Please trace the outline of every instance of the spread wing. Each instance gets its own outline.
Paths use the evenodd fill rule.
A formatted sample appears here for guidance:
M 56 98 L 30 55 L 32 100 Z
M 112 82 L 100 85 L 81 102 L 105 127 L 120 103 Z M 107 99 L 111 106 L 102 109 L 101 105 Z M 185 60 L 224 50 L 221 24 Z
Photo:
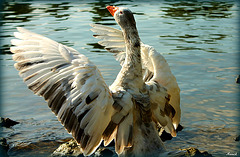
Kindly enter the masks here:
M 167 62 L 163 56 L 159 53 L 152 47 L 144 44 L 142 44 L 141 49 L 142 58 L 143 66 L 146 67 L 144 78 L 146 82 L 151 82 L 153 81 L 166 88 L 169 95 L 169 104 L 174 108 L 175 112 L 174 116 L 171 118 L 175 129 L 176 129 L 180 121 L 181 116 L 180 101 L 180 90 L 177 83 L 175 76 L 173 75 Z
M 175 123 L 174 118 L 180 111 L 180 105 L 177 111 L 171 103 L 178 98 L 180 98 L 179 93 L 177 94 L 171 92 L 171 88 L 168 88 L 170 83 L 170 85 L 176 82 L 171 82 L 172 76 L 175 78 L 168 70 L 170 70 L 169 66 L 167 64 L 166 60 L 160 54 L 155 51 L 155 49 L 149 46 L 145 46 L 145 49 L 141 49 L 145 55 L 145 57 L 151 59 L 149 64 L 152 65 L 152 68 L 146 69 L 150 72 L 144 76 L 148 75 L 150 75 L 145 78 L 146 84 L 149 89 L 150 95 L 150 101 L 153 105 L 152 104 L 153 117 L 164 129 L 165 131 L 169 133 L 174 137 L 176 136 L 176 129 L 174 125 Z M 165 83 L 170 80 L 169 84 Z M 143 63 L 146 64 L 148 63 Z M 154 105 L 157 104 L 159 105 Z
M 175 77 L 172 73 L 168 64 L 162 55 L 156 51 L 153 47 L 141 43 L 141 53 L 143 69 L 143 78 L 146 83 L 150 87 L 156 86 L 156 82 L 161 89 L 163 87 L 167 89 L 167 93 L 171 96 L 166 98 L 169 99 L 170 109 L 171 105 L 175 111 L 174 117 L 169 118 L 169 125 L 173 124 L 175 131 L 180 121 L 181 112 L 180 107 L 180 91 Z M 122 65 L 126 55 L 125 50 L 125 44 L 123 35 L 121 30 L 115 29 L 110 27 L 97 24 L 90 25 L 94 28 L 90 29 L 95 33 L 94 37 L 101 39 L 98 43 L 103 46 L 110 52 L 115 53 L 116 58 L 120 63 Z M 154 91 L 156 92 L 152 92 L 152 96 L 153 100 L 151 101 L 158 101 L 159 109 L 160 107 L 164 112 L 165 105 L 165 100 L 158 100 L 158 97 L 162 97 L 164 92 L 160 92 Z M 161 113 L 155 113 L 157 117 Z M 168 126 L 169 130 L 172 127 Z M 160 117 L 159 120 L 160 122 Z
M 74 49 L 61 44 L 40 35 L 31 32 L 22 28 L 18 28 L 18 32 L 13 33 L 17 39 L 13 39 L 12 44 L 16 46 L 11 48 L 11 52 L 14 53 L 13 58 L 17 63 L 14 65 L 16 69 L 20 71 L 19 74 L 30 89 L 36 94 L 43 97 L 47 101 L 49 106 L 64 126 L 72 135 L 80 145 L 84 154 L 85 155 L 89 155 L 94 152 L 101 142 L 103 133 L 111 120 L 114 110 L 112 106 L 113 100 L 109 89 L 105 83 L 98 68 L 83 55 L 79 53 Z

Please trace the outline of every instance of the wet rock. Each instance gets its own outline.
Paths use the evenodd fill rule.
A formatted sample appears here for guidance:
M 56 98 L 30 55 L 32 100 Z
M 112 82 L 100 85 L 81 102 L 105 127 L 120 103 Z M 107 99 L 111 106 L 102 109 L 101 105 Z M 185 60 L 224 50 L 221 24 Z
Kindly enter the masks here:
M 76 141 L 73 139 L 71 139 L 71 140 L 65 143 L 64 143 L 57 148 L 52 154 L 51 156 L 80 156 L 78 157 L 82 156 L 83 157 L 82 152 Z
M 182 131 L 184 127 L 180 124 L 179 124 L 176 130 L 177 132 Z
M 186 154 L 179 156 L 182 157 L 211 157 L 213 156 L 206 151 L 202 151 L 202 152 L 197 149 L 198 148 L 191 147 L 186 149 L 181 149 L 181 151 L 182 151 Z
M 116 155 L 117 156 L 115 152 L 113 151 L 115 150 L 109 150 L 111 149 L 104 147 L 106 148 L 102 147 L 100 149 L 99 147 L 95 153 L 94 152 L 94 157 L 113 157 L 111 156 Z
M 28 143 L 20 142 L 15 144 L 9 149 L 8 154 L 10 156 L 23 156 L 27 157 L 37 156 L 48 156 L 61 144 L 57 141 L 53 140 L 46 140 L 44 141 L 40 141 L 32 143 L 26 142 Z
M 55 156 L 53 157 L 60 156 L 71 156 L 84 157 L 80 148 L 77 143 L 74 139 L 72 139 L 65 143 L 64 143 L 57 148 L 52 154 L 51 156 Z M 101 147 L 96 150 L 96 152 L 90 157 L 111 157 L 115 155 L 117 156 L 114 150 L 114 147 Z
M 8 118 L 4 118 L 0 117 L 0 125 L 1 127 L 5 127 L 8 128 L 17 124 L 19 124 L 19 122 L 14 121 Z
M 167 152 L 160 154 L 160 156 L 173 157 L 212 157 L 212 155 L 205 151 L 200 151 L 196 148 L 192 147 L 184 149 L 181 149 L 177 151 L 173 151 Z
M 163 142 L 169 140 L 171 140 L 173 137 L 172 138 L 171 134 L 168 133 L 164 130 L 159 130 L 159 133 L 160 137 Z M 176 132 L 182 131 L 183 130 L 183 126 L 179 124 L 176 130 Z
M 167 133 L 164 129 L 164 132 L 163 130 L 160 137 L 163 142 L 168 141 L 166 140 L 171 140 L 173 137 L 172 138 L 171 134 Z
M 59 148 L 54 151 L 51 156 L 71 156 L 84 157 L 82 153 L 80 148 L 77 143 L 74 139 L 71 139 L 71 140 L 59 146 Z M 211 157 L 213 156 L 206 151 L 200 151 L 196 148 L 192 147 L 184 149 L 181 149 L 177 151 L 165 152 L 161 154 L 159 154 L 159 156 L 176 157 Z M 119 156 L 115 153 L 114 148 L 115 147 L 101 147 L 97 149 L 95 153 L 90 156 L 91 157 L 115 157 Z
M 240 135 L 236 137 L 235 140 L 235 141 L 239 141 L 240 139 Z
M 7 140 L 4 138 L 0 138 L 0 155 L 4 157 L 8 157 L 8 154 L 7 153 L 9 149 L 9 145 L 7 144 Z
M 240 83 L 240 75 L 238 75 L 236 79 L 236 83 Z

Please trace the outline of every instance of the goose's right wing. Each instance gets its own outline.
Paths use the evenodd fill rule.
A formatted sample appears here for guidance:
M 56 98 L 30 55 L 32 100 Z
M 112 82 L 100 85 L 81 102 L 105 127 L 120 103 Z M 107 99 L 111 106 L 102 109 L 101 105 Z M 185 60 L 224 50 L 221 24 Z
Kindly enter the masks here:
M 19 74 L 30 89 L 36 94 L 43 97 L 47 101 L 49 106 L 64 126 L 72 135 L 80 145 L 83 151 L 84 155 L 89 155 L 93 153 L 100 144 L 102 140 L 102 135 L 111 120 L 114 110 L 112 106 L 113 102 L 113 98 L 107 85 L 106 85 L 100 72 L 95 65 L 88 60 L 88 58 L 71 48 L 56 42 L 50 39 L 34 33 L 22 28 L 18 28 L 18 32 L 13 33 L 17 39 L 13 39 L 12 44 L 16 46 L 11 48 L 11 52 L 15 53 L 14 54 L 12 59 L 16 61 L 15 68 L 20 71 Z

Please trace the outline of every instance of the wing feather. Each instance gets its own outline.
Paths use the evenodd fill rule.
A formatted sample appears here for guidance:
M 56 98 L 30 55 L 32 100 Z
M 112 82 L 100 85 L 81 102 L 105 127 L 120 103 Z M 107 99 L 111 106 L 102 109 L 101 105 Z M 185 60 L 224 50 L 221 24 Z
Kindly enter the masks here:
M 175 129 L 176 129 L 180 121 L 181 116 L 180 101 L 180 89 L 177 82 L 175 77 L 172 73 L 168 64 L 164 57 L 159 53 L 152 47 L 147 45 L 142 45 L 142 53 L 144 53 L 148 59 L 147 61 L 143 61 L 143 64 L 146 64 L 147 68 L 152 76 L 151 79 L 145 81 L 154 81 L 156 82 L 167 89 L 168 94 L 170 95 L 170 99 L 169 104 L 174 108 L 175 112 L 176 112 L 174 117 L 172 119 L 173 124 Z
M 133 126 L 133 115 L 132 111 L 129 111 L 129 114 L 127 115 L 126 116 L 123 120 L 119 125 L 117 130 L 117 134 L 116 139 L 115 149 L 118 154 L 121 154 L 123 151 L 125 147 L 129 147 L 132 146 L 132 142 Z
M 105 83 L 99 71 L 94 64 L 89 61 L 84 55 L 80 54 L 75 50 L 38 34 L 31 32 L 23 28 L 17 28 L 19 32 L 15 32 L 14 34 L 17 39 L 13 39 L 12 44 L 16 46 L 11 48 L 11 50 L 14 54 L 12 59 L 16 61 L 15 68 L 20 71 L 19 73 L 29 88 L 36 94 L 43 97 L 48 103 L 48 105 L 64 126 L 73 136 L 80 145 L 83 151 L 84 155 L 89 155 L 93 153 L 102 141 L 102 135 L 111 120 L 114 110 L 112 106 L 113 100 L 109 89 Z
M 112 53 L 115 53 L 116 59 L 116 60 L 120 62 L 121 64 L 122 65 L 125 59 L 126 53 L 124 53 L 126 49 L 125 44 L 125 42 L 122 31 L 114 28 L 98 24 L 91 24 L 92 27 L 94 27 L 90 30 L 97 34 L 94 35 L 94 37 L 95 37 L 102 40 L 98 42 L 101 45 L 105 47 L 105 49 Z

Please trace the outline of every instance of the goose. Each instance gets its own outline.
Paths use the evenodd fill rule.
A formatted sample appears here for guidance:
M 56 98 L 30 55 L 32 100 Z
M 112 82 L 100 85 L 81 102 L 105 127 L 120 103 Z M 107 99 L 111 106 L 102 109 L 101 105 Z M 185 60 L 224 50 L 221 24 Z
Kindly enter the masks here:
M 161 127 L 175 138 L 176 134 L 176 128 L 180 121 L 180 98 L 179 94 L 180 90 L 175 78 L 163 56 L 152 47 L 142 43 L 139 37 L 133 13 L 127 8 L 111 6 L 107 6 L 107 8 L 121 28 L 121 30 L 96 24 L 92 24 L 92 31 L 97 33 L 96 38 L 103 39 L 99 43 L 111 52 L 115 52 L 118 60 L 121 62 L 121 69 L 112 85 L 108 87 L 103 78 L 98 68 L 84 55 L 72 48 L 20 27 L 17 28 L 18 32 L 14 32 L 15 39 L 10 40 L 13 46 L 10 49 L 13 54 L 14 66 L 19 72 L 20 77 L 22 77 L 28 88 L 38 95 L 44 98 L 51 110 L 66 129 L 78 143 L 84 156 L 88 156 L 94 153 L 102 142 L 106 147 L 114 139 L 116 153 L 121 156 L 142 156 L 157 155 L 162 152 L 167 151 L 158 134 L 157 127 Z

